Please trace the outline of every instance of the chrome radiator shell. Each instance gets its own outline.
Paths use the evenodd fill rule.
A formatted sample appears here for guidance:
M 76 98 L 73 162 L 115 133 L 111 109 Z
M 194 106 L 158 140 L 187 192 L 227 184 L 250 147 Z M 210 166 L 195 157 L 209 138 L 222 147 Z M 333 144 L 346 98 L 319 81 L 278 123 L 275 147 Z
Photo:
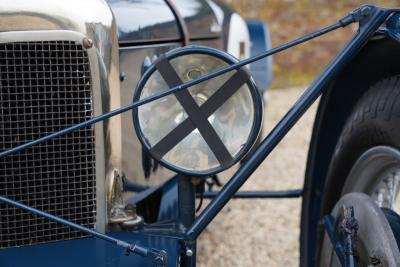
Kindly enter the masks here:
M 101 0 L 69 1 L 61 1 L 42 0 L 38 1 L 4 0 L 0 12 L 0 43 L 12 43 L 59 42 L 70 42 L 83 47 L 86 52 L 90 67 L 92 116 L 98 115 L 120 106 L 118 47 L 115 22 L 113 15 L 107 3 Z M 105 193 L 106 189 L 105 180 L 116 169 L 120 169 L 121 163 L 121 125 L 119 117 L 114 117 L 106 122 L 96 124 L 94 128 L 95 174 L 96 206 L 95 225 L 96 230 L 104 232 L 107 226 Z M 27 185 L 26 190 L 34 190 L 34 186 Z M 76 238 L 73 234 L 70 238 L 66 235 L 65 239 Z M 0 210 L 0 228 L 2 214 Z M 74 201 L 79 201 L 77 197 Z

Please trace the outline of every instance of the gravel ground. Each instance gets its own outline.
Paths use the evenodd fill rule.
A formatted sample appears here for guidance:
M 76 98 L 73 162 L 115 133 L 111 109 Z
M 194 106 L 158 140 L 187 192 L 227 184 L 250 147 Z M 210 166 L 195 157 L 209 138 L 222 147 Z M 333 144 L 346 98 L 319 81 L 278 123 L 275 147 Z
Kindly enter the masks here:
M 232 200 L 202 234 L 199 239 L 198 246 L 198 266 L 298 266 L 299 258 L 299 232 L 301 205 L 301 199 L 281 199 L 279 200 Z M 276 190 L 302 188 L 305 165 L 313 121 L 316 109 L 316 104 L 311 108 L 285 138 L 278 147 L 265 161 L 244 186 L 244 190 L 255 190 L 259 189 Z M 264 118 L 264 133 L 267 133 L 290 107 L 304 90 L 303 88 L 289 88 L 291 89 L 270 90 L 269 99 Z M 232 170 L 223 175 L 225 182 Z

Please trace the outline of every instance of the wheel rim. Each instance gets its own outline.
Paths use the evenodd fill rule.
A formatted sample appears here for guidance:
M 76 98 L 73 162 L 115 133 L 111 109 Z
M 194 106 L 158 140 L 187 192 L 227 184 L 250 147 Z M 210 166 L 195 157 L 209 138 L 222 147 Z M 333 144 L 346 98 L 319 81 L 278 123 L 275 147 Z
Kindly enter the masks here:
M 378 146 L 370 149 L 361 155 L 352 168 L 346 180 L 346 182 L 343 188 L 342 195 L 351 192 L 362 192 L 370 196 L 376 203 L 380 207 L 388 208 L 398 212 L 400 211 L 400 198 L 398 197 L 400 185 L 400 150 L 387 146 Z
M 343 196 L 353 192 L 360 192 L 369 196 L 371 201 L 379 208 L 387 208 L 399 213 L 400 211 L 400 197 L 398 197 L 400 192 L 400 150 L 389 146 L 377 146 L 368 150 L 360 156 L 353 166 L 347 178 L 342 190 L 341 195 Z M 323 266 L 340 266 L 334 261 L 324 262 L 324 258 L 331 258 L 332 248 L 326 245 L 326 234 L 321 249 L 320 259 Z M 371 260 L 371 256 L 366 253 L 365 249 L 361 249 L 360 261 L 361 265 Z M 383 213 L 379 213 L 381 218 L 377 219 L 387 221 Z M 364 248 L 374 244 L 361 244 Z M 381 266 L 394 266 L 392 265 L 382 264 Z
M 352 206 L 354 209 L 354 215 L 358 222 L 357 246 L 357 250 L 359 258 L 359 266 L 368 266 L 397 267 L 400 263 L 400 253 L 398 249 L 397 243 L 390 226 L 383 212 L 369 196 L 363 193 L 349 193 L 342 197 L 336 204 L 331 214 L 336 219 L 340 216 L 341 210 L 343 206 L 347 207 Z M 322 250 L 320 266 L 324 266 L 337 267 L 341 266 L 334 252 L 331 241 L 325 234 L 322 246 Z

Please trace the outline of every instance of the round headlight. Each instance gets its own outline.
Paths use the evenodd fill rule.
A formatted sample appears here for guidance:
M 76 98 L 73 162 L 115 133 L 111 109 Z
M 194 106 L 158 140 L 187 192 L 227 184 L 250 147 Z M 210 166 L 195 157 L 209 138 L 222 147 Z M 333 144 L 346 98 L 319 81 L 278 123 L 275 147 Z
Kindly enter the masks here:
M 144 147 L 149 150 L 150 154 L 168 168 L 178 172 L 194 176 L 201 176 L 212 175 L 228 168 L 241 159 L 254 143 L 259 133 L 262 119 L 262 101 L 259 93 L 253 81 L 245 69 L 238 69 L 200 83 L 189 88 L 139 107 L 133 111 L 134 123 L 137 134 Z M 135 101 L 148 97 L 163 90 L 200 77 L 238 61 L 231 56 L 223 52 L 206 47 L 197 47 L 178 48 L 159 58 L 146 72 L 138 84 L 134 97 Z

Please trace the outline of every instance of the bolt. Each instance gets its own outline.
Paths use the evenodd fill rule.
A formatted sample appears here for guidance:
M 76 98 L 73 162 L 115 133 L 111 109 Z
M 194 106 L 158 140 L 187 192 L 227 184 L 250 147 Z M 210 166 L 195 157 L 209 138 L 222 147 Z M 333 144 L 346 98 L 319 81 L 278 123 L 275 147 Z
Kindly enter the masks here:
M 126 77 L 126 74 L 123 72 L 121 72 L 119 78 L 122 83 L 124 81 Z
M 369 6 L 364 6 L 366 7 L 362 7 L 361 11 L 361 15 L 364 16 L 368 16 L 372 10 L 373 9 Z
M 135 215 L 136 215 L 136 204 L 134 204 L 128 203 L 125 207 L 125 211 L 126 211 Z
M 84 48 L 88 49 L 92 47 L 93 46 L 93 42 L 92 40 L 88 38 L 84 38 L 82 41 L 82 44 Z
M 193 251 L 191 249 L 187 249 L 186 252 L 186 256 L 191 257 L 193 255 Z

